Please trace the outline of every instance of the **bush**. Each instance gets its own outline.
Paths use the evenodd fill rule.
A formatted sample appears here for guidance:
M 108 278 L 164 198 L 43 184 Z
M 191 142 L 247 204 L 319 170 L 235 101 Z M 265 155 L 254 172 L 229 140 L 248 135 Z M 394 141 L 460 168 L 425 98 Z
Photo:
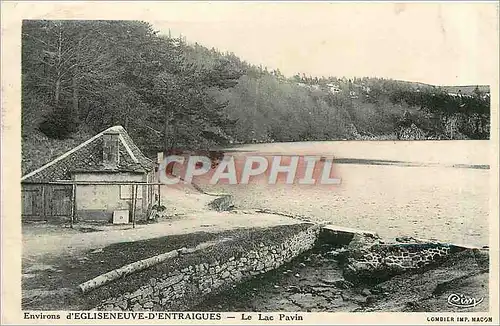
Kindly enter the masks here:
M 50 138 L 61 139 L 66 139 L 71 134 L 76 131 L 78 126 L 77 119 L 71 111 L 64 107 L 56 107 L 39 126 L 39 130 L 43 133 Z

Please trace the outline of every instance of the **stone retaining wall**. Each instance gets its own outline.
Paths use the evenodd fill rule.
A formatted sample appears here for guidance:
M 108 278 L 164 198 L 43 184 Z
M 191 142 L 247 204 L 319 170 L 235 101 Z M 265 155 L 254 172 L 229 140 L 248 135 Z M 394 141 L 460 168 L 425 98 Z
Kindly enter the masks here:
M 170 271 L 165 267 L 164 272 L 161 265 L 157 270 L 159 275 L 150 279 L 148 284 L 138 284 L 137 290 L 131 293 L 125 293 L 116 297 L 109 298 L 97 306 L 94 310 L 166 311 L 171 310 L 176 311 L 185 310 L 201 302 L 209 295 L 221 292 L 255 276 L 277 268 L 315 246 L 320 228 L 316 225 L 311 225 L 311 227 L 301 231 L 277 244 L 260 243 L 255 247 L 237 257 L 233 256 L 224 261 L 203 262 L 188 266 L 178 270 Z M 223 245 L 231 246 L 231 240 Z M 127 278 L 120 281 L 126 282 Z

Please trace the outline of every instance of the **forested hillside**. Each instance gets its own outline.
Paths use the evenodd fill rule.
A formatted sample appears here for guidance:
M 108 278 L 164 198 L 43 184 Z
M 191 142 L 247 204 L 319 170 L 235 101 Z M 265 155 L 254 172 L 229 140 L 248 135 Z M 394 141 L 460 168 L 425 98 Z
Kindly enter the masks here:
M 352 139 L 489 139 L 489 87 L 470 87 L 462 92 L 456 87 L 440 88 L 429 85 L 373 78 L 320 78 L 301 75 L 286 78 L 278 71 L 252 65 L 241 60 L 233 53 L 225 53 L 156 32 L 148 23 L 136 21 L 24 21 L 22 33 L 22 105 L 23 173 L 38 167 L 84 140 L 112 125 L 123 125 L 146 154 L 153 157 L 157 151 L 174 147 L 189 148 L 205 148 L 233 143 Z

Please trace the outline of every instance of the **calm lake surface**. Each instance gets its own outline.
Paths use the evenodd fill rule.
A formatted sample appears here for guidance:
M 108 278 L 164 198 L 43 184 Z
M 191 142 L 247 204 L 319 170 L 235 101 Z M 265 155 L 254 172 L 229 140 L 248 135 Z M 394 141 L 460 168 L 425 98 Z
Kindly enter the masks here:
M 244 209 L 263 208 L 306 216 L 319 221 L 328 220 L 333 224 L 373 231 L 385 237 L 393 237 L 405 235 L 462 244 L 477 245 L 488 245 L 489 231 L 488 226 L 490 189 L 490 168 L 495 163 L 489 161 L 490 152 L 494 154 L 491 141 L 332 141 L 328 142 L 310 142 L 255 144 L 235 147 L 239 151 L 247 151 L 270 154 L 293 155 L 321 155 L 334 157 L 334 172 L 342 179 L 342 183 L 334 188 L 321 186 L 283 185 L 270 186 L 264 183 L 245 185 L 219 185 L 212 188 L 234 194 L 237 207 Z

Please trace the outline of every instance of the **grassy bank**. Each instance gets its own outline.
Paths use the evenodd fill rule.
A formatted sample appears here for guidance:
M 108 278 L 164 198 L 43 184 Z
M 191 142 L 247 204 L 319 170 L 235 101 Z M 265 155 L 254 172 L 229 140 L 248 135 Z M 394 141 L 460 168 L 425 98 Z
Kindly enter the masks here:
M 262 243 L 269 245 L 277 243 L 309 227 L 310 223 L 266 228 L 239 229 L 217 233 L 198 232 L 184 235 L 176 235 L 140 241 L 118 243 L 95 250 L 89 251 L 77 257 L 70 256 L 44 257 L 43 264 L 31 261 L 23 261 L 23 309 L 90 309 L 97 305 L 101 300 L 124 293 L 134 291 L 140 286 L 148 283 L 150 279 L 171 271 L 180 269 L 203 262 L 222 261 L 239 256 L 258 246 Z M 84 295 L 80 294 L 77 288 L 79 284 L 107 272 L 130 263 L 184 247 L 189 248 L 208 241 L 219 241 L 223 239 L 227 240 L 204 250 L 169 260 L 144 271 L 129 276 Z

